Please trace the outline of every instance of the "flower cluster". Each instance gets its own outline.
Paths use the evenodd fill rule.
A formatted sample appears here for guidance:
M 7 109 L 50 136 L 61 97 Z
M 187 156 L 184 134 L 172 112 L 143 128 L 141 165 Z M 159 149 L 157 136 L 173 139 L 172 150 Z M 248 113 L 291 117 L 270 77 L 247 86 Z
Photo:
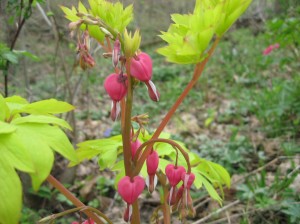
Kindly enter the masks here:
M 195 179 L 195 175 L 192 173 L 188 173 L 186 172 L 184 167 L 171 164 L 170 164 L 166 166 L 165 172 L 171 187 L 168 198 L 169 202 L 168 200 L 169 205 L 173 205 L 173 210 L 179 210 L 180 218 L 184 218 L 189 215 L 189 216 L 193 216 L 195 215 L 195 211 L 193 207 L 192 200 L 190 193 L 190 189 Z M 182 181 L 182 184 L 179 189 L 177 189 L 177 185 Z

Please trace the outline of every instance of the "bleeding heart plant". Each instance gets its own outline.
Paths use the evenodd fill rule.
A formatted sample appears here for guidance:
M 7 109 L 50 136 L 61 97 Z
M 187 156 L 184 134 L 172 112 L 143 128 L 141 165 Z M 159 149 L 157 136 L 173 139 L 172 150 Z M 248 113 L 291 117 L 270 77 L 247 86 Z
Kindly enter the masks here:
M 159 220 L 159 210 L 163 216 L 163 223 L 170 224 L 172 212 L 178 210 L 179 218 L 184 221 L 187 217 L 195 215 L 190 192 L 195 188 L 201 188 L 203 183 L 211 197 L 221 204 L 222 200 L 215 188 L 225 185 L 230 188 L 230 177 L 228 173 L 222 166 L 201 158 L 195 153 L 190 152 L 183 143 L 169 139 L 163 131 L 178 107 L 196 84 L 219 42 L 231 25 L 240 17 L 250 4 L 252 0 L 197 0 L 193 12 L 188 14 L 175 14 L 171 16 L 173 22 L 167 32 L 162 32 L 160 36 L 168 45 L 157 49 L 158 54 L 165 56 L 168 62 L 183 64 L 195 64 L 194 74 L 174 104 L 163 118 L 154 133 L 150 134 L 146 131 L 145 126 L 149 121 L 149 116 L 144 114 L 132 116 L 132 111 L 136 86 L 141 82 L 146 85 L 150 98 L 155 102 L 159 101 L 160 95 L 152 80 L 153 75 L 153 61 L 148 54 L 140 50 L 141 36 L 139 30 L 130 33 L 126 28 L 133 19 L 133 5 L 125 7 L 119 2 L 114 3 L 104 0 L 88 0 L 90 8 L 86 8 L 80 1 L 77 8 L 61 7 L 67 19 L 71 20 L 69 27 L 73 36 L 77 35 L 77 63 L 83 70 L 94 67 L 95 62 L 91 54 L 90 38 L 94 38 L 104 51 L 103 56 L 112 60 L 111 74 L 107 76 L 104 82 L 104 87 L 112 102 L 111 117 L 114 122 L 120 116 L 121 130 L 121 135 L 103 139 L 87 141 L 78 144 L 77 154 L 78 160 L 72 161 L 71 165 L 75 165 L 84 160 L 99 156 L 100 169 L 110 169 L 118 173 L 116 179 L 117 191 L 127 205 L 124 214 L 124 220 L 134 224 L 141 223 L 138 197 L 143 193 L 145 186 L 145 178 L 150 192 L 154 192 L 157 180 L 161 195 L 161 204 L 154 212 L 152 218 Z M 66 197 L 82 210 L 97 223 L 103 223 L 99 215 L 109 223 L 113 222 L 97 209 L 87 208 L 66 189 L 51 178 L 47 180 L 61 191 Z M 0 98 L 0 114 L 1 128 L 10 133 L 15 131 L 14 127 L 8 128 L 4 125 L 14 119 L 6 115 L 6 102 Z M 32 173 L 31 167 L 23 164 L 22 168 Z M 53 216 L 42 219 L 53 221 Z M 63 124 L 54 122 L 52 127 Z M 264 54 L 271 53 L 269 48 Z M 0 223 L 10 223 L 5 221 L 0 220 Z M 2 159 L 4 166 L 7 160 Z M 11 173 L 15 173 L 13 167 Z M 147 170 L 143 170 L 144 165 Z

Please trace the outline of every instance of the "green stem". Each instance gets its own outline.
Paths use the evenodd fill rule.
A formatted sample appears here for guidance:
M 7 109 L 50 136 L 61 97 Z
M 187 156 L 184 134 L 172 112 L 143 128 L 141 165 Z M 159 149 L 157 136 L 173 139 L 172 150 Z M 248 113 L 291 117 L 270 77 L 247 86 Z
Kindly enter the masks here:
M 80 207 L 86 206 L 78 199 L 67 189 L 55 178 L 51 175 L 50 174 L 47 178 L 47 181 L 58 190 L 68 199 L 69 199 L 75 206 Z M 103 224 L 103 223 L 99 217 L 92 212 L 87 210 L 83 211 L 87 216 L 91 218 L 98 224 Z
M 214 42 L 211 48 L 208 52 L 208 56 L 201 62 L 197 64 L 195 68 L 193 77 L 177 100 L 168 112 L 154 133 L 151 139 L 157 139 L 171 118 L 179 106 L 183 101 L 190 91 L 194 86 L 197 82 L 201 75 L 205 67 L 205 66 L 211 57 L 214 51 L 220 40 L 220 38 L 217 38 Z M 144 151 L 142 155 L 139 159 L 139 163 L 138 163 L 133 171 L 134 174 L 138 174 L 140 171 L 144 163 L 151 151 L 152 144 L 149 144 Z

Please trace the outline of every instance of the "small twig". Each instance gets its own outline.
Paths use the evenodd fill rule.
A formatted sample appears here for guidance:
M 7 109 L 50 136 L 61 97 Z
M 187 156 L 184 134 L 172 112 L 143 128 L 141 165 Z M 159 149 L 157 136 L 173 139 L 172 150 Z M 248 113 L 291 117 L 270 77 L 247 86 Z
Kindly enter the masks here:
M 231 220 L 235 218 L 237 218 L 244 215 L 250 214 L 256 211 L 254 208 L 253 210 L 246 212 L 235 214 L 230 216 Z M 225 217 L 208 223 L 206 224 L 215 224 L 222 223 L 226 221 L 227 221 L 227 219 L 229 218 Z
M 227 210 L 228 209 L 240 203 L 240 200 L 237 200 L 217 210 L 216 211 L 211 213 L 207 216 L 206 216 L 203 218 L 191 224 L 198 224 L 203 223 L 208 220 L 212 217 Z M 227 220 L 227 217 L 226 218 Z

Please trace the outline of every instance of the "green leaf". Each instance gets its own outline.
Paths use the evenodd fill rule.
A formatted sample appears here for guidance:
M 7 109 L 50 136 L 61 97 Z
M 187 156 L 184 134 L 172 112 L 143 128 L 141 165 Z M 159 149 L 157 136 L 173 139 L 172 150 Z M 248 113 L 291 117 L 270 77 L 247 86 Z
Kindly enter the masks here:
M 65 102 L 59 101 L 55 99 L 50 99 L 48 100 L 44 100 L 36 102 L 26 105 L 19 110 L 18 112 L 32 113 L 35 114 L 57 114 L 66 112 L 70 111 L 74 109 L 74 106 L 71 105 Z
M 41 59 L 37 56 L 27 51 L 14 50 L 13 52 L 18 55 L 21 55 L 29 58 L 33 61 L 35 62 L 39 62 L 40 60 Z
M 18 58 L 16 54 L 10 51 L 3 53 L 1 56 L 8 61 L 13 64 L 17 64 L 18 62 Z
M 1 200 L 0 207 L 0 224 L 15 224 L 19 223 L 20 213 L 21 215 L 22 199 L 22 190 L 21 183 L 18 176 L 13 168 L 5 158 L 6 157 L 2 157 L 2 153 L 1 152 L 0 161 L 0 196 Z
M 116 148 L 104 152 L 99 155 L 98 165 L 99 163 L 100 170 L 104 170 L 106 168 L 111 168 L 114 164 L 116 162 L 117 156 L 117 148 Z
M 19 96 L 11 96 L 13 97 L 9 97 L 5 98 L 5 101 L 8 107 L 10 112 L 12 115 L 15 114 L 16 111 L 19 110 L 27 104 L 29 104 L 29 102 L 25 99 Z
M 49 124 L 53 124 L 56 125 L 72 130 L 71 126 L 64 120 L 56 117 L 40 115 L 28 115 L 30 116 L 20 117 L 13 119 L 11 123 L 14 124 L 31 123 Z
M 75 7 L 72 7 L 72 9 L 70 9 L 64 6 L 60 6 L 60 7 L 63 11 L 65 13 L 65 17 L 69 20 L 73 22 L 73 21 L 77 21 L 81 18 L 76 15 L 77 13 L 77 11 Z
M 78 162 L 77 156 L 75 151 L 67 136 L 66 135 L 59 127 L 46 125 L 42 124 L 26 124 L 26 126 L 36 133 L 39 137 L 39 138 L 45 142 L 55 151 L 59 153 L 63 156 L 69 160 L 73 162 Z
M 8 134 L 14 132 L 16 129 L 14 126 L 4 122 L 0 121 L 0 135 L 3 134 Z
M 196 177 L 199 178 L 205 187 L 208 193 L 212 198 L 216 200 L 221 204 L 222 202 L 222 200 L 217 192 L 209 181 L 204 177 L 200 175 Z
M 5 100 L 1 94 L 0 95 L 0 121 L 4 121 L 5 119 L 9 117 L 9 109 L 5 101 Z
M 116 189 L 117 189 L 117 185 L 121 178 L 125 176 L 125 169 L 122 170 L 116 175 L 114 184 L 115 188 Z
M 15 133 L 10 134 L 0 135 L 0 153 L 1 157 L 3 157 L 14 167 L 19 170 L 26 172 L 31 172 L 31 173 L 35 172 L 35 168 L 32 160 L 27 150 L 24 146 L 24 145 Z
M 23 144 L 27 151 L 30 156 L 33 163 L 35 172 L 30 174 L 32 181 L 32 185 L 34 190 L 36 191 L 44 180 L 47 178 L 51 171 L 54 160 L 54 156 L 52 151 L 50 147 L 32 127 L 34 126 L 33 124 L 29 125 L 30 124 L 21 124 L 23 125 L 18 125 L 16 133 L 17 137 L 18 135 L 18 140 Z
M 78 148 L 76 151 L 78 162 L 76 163 L 70 163 L 70 166 L 73 166 L 86 159 L 90 159 L 98 155 L 102 156 L 101 155 L 101 154 L 111 150 L 115 150 L 122 146 L 122 140 L 121 135 L 117 135 L 119 136 L 114 136 L 110 138 L 101 139 L 95 140 L 90 140 L 77 144 Z

